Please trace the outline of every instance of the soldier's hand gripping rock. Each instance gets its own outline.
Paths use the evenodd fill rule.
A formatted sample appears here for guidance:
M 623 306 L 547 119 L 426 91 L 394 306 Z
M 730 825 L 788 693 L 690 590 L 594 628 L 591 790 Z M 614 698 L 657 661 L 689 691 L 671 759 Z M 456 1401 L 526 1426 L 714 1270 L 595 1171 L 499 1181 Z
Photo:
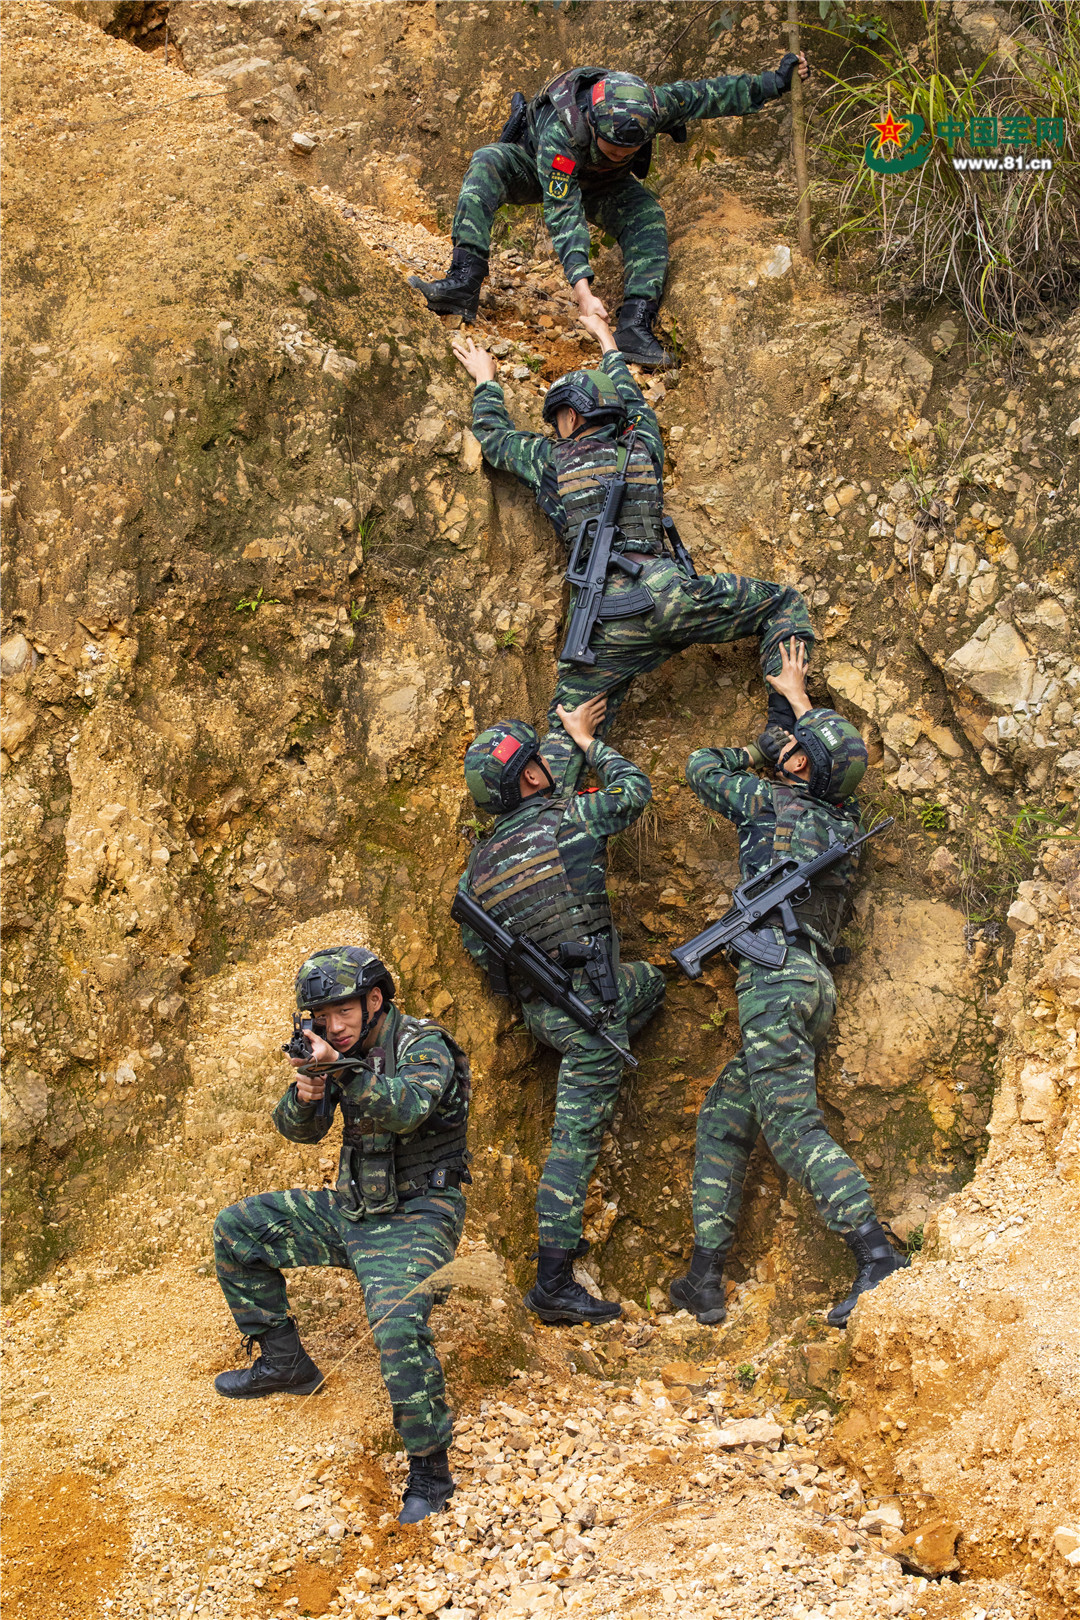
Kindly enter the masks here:
M 780 1169 L 809 1191 L 827 1228 L 843 1236 L 856 1260 L 857 1274 L 850 1294 L 829 1313 L 829 1324 L 843 1327 L 859 1295 L 908 1262 L 894 1249 L 876 1216 L 866 1180 L 851 1158 L 829 1135 L 815 1094 L 815 1059 L 826 1038 L 837 1000 L 831 968 L 856 868 L 850 858 L 824 871 L 805 900 L 793 902 L 795 931 L 787 934 L 776 917 L 764 917 L 759 930 L 769 935 L 780 965 L 767 968 L 733 951 L 742 1046 L 705 1097 L 699 1117 L 693 1187 L 695 1246 L 689 1272 L 670 1287 L 671 1298 L 705 1323 L 719 1323 L 725 1316 L 723 1264 L 734 1240 L 747 1166 L 759 1129 Z M 792 731 L 778 739 L 775 782 L 762 781 L 750 768 L 764 764 L 761 748 L 701 749 L 688 760 L 686 779 L 702 801 L 732 821 L 738 831 L 740 872 L 744 881 L 789 857 L 804 863 L 825 851 L 833 839 L 849 840 L 858 830 L 860 809 L 853 795 L 866 769 L 866 748 L 854 727 L 830 709 L 813 707 L 805 689 L 805 652 L 794 639 L 781 647 L 781 669 L 769 679 L 789 700 L 796 718 Z
M 477 806 L 495 817 L 490 833 L 474 847 L 459 887 L 512 936 L 526 936 L 554 963 L 563 965 L 577 995 L 615 1044 L 624 1048 L 660 1007 L 665 989 L 662 973 L 647 963 L 620 963 L 618 937 L 606 890 L 607 839 L 634 823 L 652 797 L 646 774 L 596 738 L 605 703 L 601 694 L 572 712 L 562 710 L 559 731 L 542 741 L 531 725 L 518 720 L 502 721 L 481 733 L 465 752 L 465 781 Z M 573 1259 L 582 1254 L 582 1207 L 604 1133 L 614 1114 L 624 1065 L 617 1051 L 505 969 L 477 934 L 463 925 L 465 947 L 490 974 L 495 992 L 517 996 L 526 1026 L 537 1040 L 561 1053 L 551 1147 L 537 1191 L 539 1251 L 537 1280 L 525 1304 L 544 1321 L 578 1323 L 608 1321 L 621 1313 L 619 1305 L 596 1299 L 573 1278 Z M 555 787 L 571 775 L 567 754 L 581 754 L 602 781 L 599 792 L 564 796 Z
M 557 76 L 529 102 L 525 117 L 510 122 L 497 143 L 475 151 L 465 174 L 454 219 L 452 263 L 445 279 L 429 282 L 410 276 L 432 310 L 474 321 L 488 267 L 492 223 L 503 204 L 538 204 L 581 313 L 607 318 L 607 310 L 592 290 L 589 223 L 595 223 L 617 239 L 623 256 L 624 289 L 615 338 L 626 357 L 651 369 L 671 365 L 671 357 L 652 332 L 669 262 L 664 210 L 642 183 L 650 168 L 653 140 L 662 133 L 685 142 L 688 121 L 750 114 L 788 91 L 796 66 L 802 78 L 809 76 L 805 57 L 787 53 L 774 71 L 650 86 L 634 74 L 580 66 Z
M 279 1191 L 247 1197 L 219 1213 L 214 1230 L 217 1277 L 249 1350 L 257 1343 L 261 1353 L 245 1370 L 219 1374 L 214 1385 L 223 1397 L 251 1399 L 282 1391 L 306 1395 L 318 1389 L 324 1377 L 304 1348 L 289 1310 L 283 1268 L 325 1266 L 352 1270 L 360 1283 L 398 1433 L 411 1461 L 400 1522 L 412 1523 L 443 1507 L 454 1489 L 446 1454 L 453 1427 L 428 1319 L 433 1299 L 415 1286 L 454 1257 L 466 1211 L 460 1184 L 469 1181 L 466 1136 L 470 1088 L 469 1061 L 452 1036 L 438 1024 L 409 1016 L 396 1006 L 393 976 L 379 958 L 359 946 L 338 946 L 316 952 L 301 965 L 296 982 L 297 1007 L 311 1018 L 307 1054 L 290 1056 L 294 1067 L 332 1066 L 332 1082 L 317 1071 L 298 1075 L 274 1110 L 274 1125 L 290 1142 L 317 1143 L 327 1134 L 340 1107 L 343 1125 L 337 1184 L 333 1189 Z
M 779 644 L 795 635 L 809 650 L 815 640 L 805 600 L 794 587 L 731 574 L 696 576 L 672 553 L 663 508 L 664 449 L 658 421 L 632 377 L 606 323 L 596 315 L 581 322 L 597 339 L 603 352 L 599 367 L 570 372 L 553 383 L 545 399 L 544 416 L 555 436 L 514 429 L 492 357 L 467 338 L 455 341 L 455 353 L 475 381 L 471 425 L 490 466 L 514 474 L 532 490 L 538 504 L 567 546 L 602 515 L 609 484 L 624 460 L 627 481 L 613 553 L 641 571 L 633 578 L 614 565 L 588 648 L 594 660 L 589 665 L 560 659 L 548 726 L 559 729 L 558 706 L 573 708 L 600 691 L 608 695 L 602 734 L 607 732 L 634 679 L 654 669 L 686 647 L 758 636 L 762 671 L 767 677 L 781 670 Z M 767 725 L 791 728 L 796 717 L 785 694 L 771 684 Z M 558 787 L 568 791 L 580 784 L 585 756 L 574 750 L 566 761 L 572 775 Z M 634 436 L 633 452 L 626 456 L 631 431 Z

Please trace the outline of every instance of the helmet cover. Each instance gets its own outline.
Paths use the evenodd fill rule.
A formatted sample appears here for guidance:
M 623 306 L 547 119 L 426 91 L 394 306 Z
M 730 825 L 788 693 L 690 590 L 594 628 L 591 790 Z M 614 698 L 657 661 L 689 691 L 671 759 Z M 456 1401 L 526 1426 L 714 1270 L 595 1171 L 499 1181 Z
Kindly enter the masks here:
M 540 754 L 541 740 L 536 730 L 526 722 L 511 719 L 485 729 L 467 748 L 464 764 L 466 784 L 477 806 L 497 815 L 515 809 L 521 803 L 520 778 L 526 765 Z
M 297 975 L 295 987 L 298 1009 L 312 1011 L 364 995 L 377 985 L 382 991 L 385 1002 L 391 1001 L 396 993 L 393 978 L 383 962 L 370 951 L 362 947 L 341 945 L 316 951 L 302 963 Z
M 796 724 L 794 735 L 799 746 L 809 759 L 811 767 L 809 790 L 814 796 L 839 804 L 854 794 L 866 771 L 868 762 L 867 748 L 855 726 L 830 708 L 815 708 L 803 715 Z
M 613 380 L 605 371 L 598 369 L 580 369 L 565 374 L 554 382 L 548 390 L 543 404 L 543 420 L 550 425 L 554 425 L 557 411 L 564 406 L 571 406 L 589 422 L 621 422 L 626 421 L 627 407 Z
M 659 121 L 659 110 L 653 90 L 640 77 L 622 72 L 607 73 L 590 88 L 589 116 L 596 136 L 620 147 L 640 147 L 649 142 L 656 133 Z

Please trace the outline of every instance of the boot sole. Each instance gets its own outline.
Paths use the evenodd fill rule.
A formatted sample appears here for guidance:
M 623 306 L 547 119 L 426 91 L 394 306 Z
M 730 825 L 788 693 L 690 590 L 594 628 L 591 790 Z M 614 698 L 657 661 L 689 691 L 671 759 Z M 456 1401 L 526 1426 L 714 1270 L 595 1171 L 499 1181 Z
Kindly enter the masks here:
M 619 349 L 626 364 L 634 364 L 644 369 L 651 370 L 678 370 L 678 364 L 674 357 L 669 356 L 662 359 L 647 359 L 630 351 Z
M 606 1322 L 615 1320 L 622 1316 L 621 1306 L 613 1314 L 595 1315 L 543 1307 L 533 1302 L 531 1292 L 525 1296 L 524 1303 L 528 1310 L 546 1324 L 591 1325 L 600 1325 Z
M 219 1388 L 215 1380 L 215 1390 L 221 1397 L 231 1399 L 262 1399 L 280 1393 L 286 1393 L 304 1396 L 312 1394 L 320 1388 L 326 1380 L 321 1373 L 318 1378 L 303 1384 L 288 1385 L 275 1389 L 267 1389 L 243 1391 L 230 1391 Z

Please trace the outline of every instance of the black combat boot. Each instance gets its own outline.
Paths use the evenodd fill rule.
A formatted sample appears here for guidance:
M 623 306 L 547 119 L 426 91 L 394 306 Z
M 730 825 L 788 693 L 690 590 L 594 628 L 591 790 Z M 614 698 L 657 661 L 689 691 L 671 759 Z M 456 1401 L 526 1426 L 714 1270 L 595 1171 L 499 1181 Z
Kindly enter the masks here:
M 726 1319 L 725 1289 L 722 1268 L 728 1251 L 726 1247 L 711 1250 L 695 1245 L 688 1273 L 671 1284 L 668 1291 L 671 1302 L 695 1316 L 698 1322 L 707 1325 L 718 1325 Z
M 908 1257 L 895 1249 L 885 1228 L 875 1219 L 871 1219 L 852 1232 L 844 1234 L 844 1240 L 851 1249 L 856 1259 L 857 1273 L 849 1295 L 832 1309 L 826 1318 L 829 1326 L 844 1328 L 849 1317 L 860 1295 L 871 1290 L 891 1274 L 910 1265 Z
M 445 279 L 427 282 L 416 276 L 408 277 L 409 284 L 424 294 L 429 310 L 441 314 L 457 314 L 467 323 L 473 323 L 477 315 L 481 288 L 488 274 L 488 258 L 461 246 L 454 246 L 451 265 Z
M 250 1336 L 244 1341 L 249 1353 L 257 1341 L 261 1354 L 244 1370 L 223 1372 L 215 1378 L 215 1388 L 221 1396 L 241 1399 L 258 1398 L 282 1391 L 305 1395 L 313 1393 L 323 1383 L 323 1375 L 303 1348 L 294 1318 L 289 1317 L 284 1324 L 268 1329 L 260 1337 Z
M 441 1511 L 454 1492 L 454 1482 L 449 1467 L 447 1450 L 443 1449 L 423 1456 L 410 1457 L 410 1470 L 403 1494 L 403 1507 L 398 1520 L 401 1524 L 417 1523 L 431 1514 Z
M 570 1251 L 550 1245 L 540 1244 L 538 1254 L 537 1282 L 525 1297 L 524 1304 L 545 1323 L 561 1323 L 599 1325 L 621 1316 L 621 1307 L 616 1303 L 594 1298 L 573 1276 L 573 1259 L 578 1251 Z
M 616 329 L 614 333 L 615 342 L 627 363 L 635 363 L 648 369 L 661 369 L 675 365 L 674 358 L 654 336 L 652 326 L 659 309 L 659 301 L 638 297 L 627 297 L 618 310 Z

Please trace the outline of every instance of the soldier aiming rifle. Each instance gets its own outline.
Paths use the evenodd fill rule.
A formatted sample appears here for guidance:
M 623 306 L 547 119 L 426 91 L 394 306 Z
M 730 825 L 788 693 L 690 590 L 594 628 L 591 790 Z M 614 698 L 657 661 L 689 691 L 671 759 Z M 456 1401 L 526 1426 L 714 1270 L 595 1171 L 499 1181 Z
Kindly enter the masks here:
M 469 1060 L 441 1025 L 412 1017 L 396 1006 L 394 980 L 385 965 L 364 947 L 339 946 L 316 952 L 301 965 L 295 985 L 300 1027 L 286 1049 L 297 1075 L 274 1110 L 274 1125 L 289 1141 L 314 1144 L 326 1137 L 339 1106 L 344 1120 L 338 1174 L 334 1189 L 280 1191 L 250 1196 L 220 1212 L 213 1228 L 218 1279 L 249 1352 L 256 1343 L 261 1353 L 246 1369 L 218 1374 L 214 1386 L 225 1398 L 252 1399 L 283 1391 L 307 1396 L 319 1388 L 324 1376 L 306 1352 L 289 1309 L 282 1267 L 325 1266 L 351 1269 L 359 1280 L 398 1434 L 411 1464 L 399 1522 L 414 1523 L 442 1509 L 454 1490 L 447 1454 L 453 1425 L 428 1319 L 434 1299 L 415 1285 L 453 1259 L 465 1217 L 462 1183 L 470 1181 L 466 1140 L 470 1087 Z

